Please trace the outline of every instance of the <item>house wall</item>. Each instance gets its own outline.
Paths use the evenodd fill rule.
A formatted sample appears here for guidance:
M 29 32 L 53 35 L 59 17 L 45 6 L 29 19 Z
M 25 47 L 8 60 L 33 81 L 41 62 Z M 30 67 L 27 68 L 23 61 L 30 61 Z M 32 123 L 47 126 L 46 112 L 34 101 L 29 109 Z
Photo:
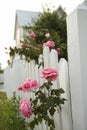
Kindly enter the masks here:
M 29 35 L 29 29 L 25 29 L 24 27 L 20 26 L 18 26 L 16 30 L 16 45 L 17 47 L 21 47 L 21 41 L 23 41 L 25 37 Z
M 20 27 L 18 22 L 18 18 L 16 16 L 16 20 L 15 31 L 15 42 L 17 43 L 15 43 L 18 48 L 19 46 L 20 42 L 20 38 L 21 34 L 20 36 L 21 32 L 21 27 Z

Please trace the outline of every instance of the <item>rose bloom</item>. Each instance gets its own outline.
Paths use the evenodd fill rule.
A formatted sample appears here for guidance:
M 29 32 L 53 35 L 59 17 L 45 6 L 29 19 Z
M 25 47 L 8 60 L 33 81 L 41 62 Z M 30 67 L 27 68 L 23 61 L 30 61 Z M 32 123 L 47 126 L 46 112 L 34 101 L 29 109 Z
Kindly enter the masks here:
M 37 35 L 33 32 L 31 32 L 29 36 L 32 38 L 35 38 L 36 36 Z
M 50 33 L 46 33 L 45 36 L 47 38 L 51 37 L 50 36 Z
M 28 80 L 26 80 L 22 86 L 22 90 L 25 92 L 31 91 L 31 87 Z
M 55 42 L 50 40 L 48 41 L 47 42 L 43 44 L 43 46 L 47 46 L 52 49 L 53 47 L 54 49 L 55 43 Z
M 40 88 L 39 87 L 39 85 L 36 80 L 29 80 L 31 89 L 35 88 L 34 89 Z
M 22 86 L 18 86 L 18 90 L 21 91 L 23 90 Z
M 57 79 L 58 75 L 58 73 L 56 69 L 50 68 L 46 68 L 44 69 L 43 69 L 41 77 L 46 79 L 47 80 L 53 81 Z
M 26 99 L 22 99 L 21 101 L 20 99 L 20 111 L 23 116 L 28 118 L 32 115 L 31 106 L 30 102 Z
M 32 89 L 36 89 L 40 86 L 39 85 L 36 80 L 33 80 L 29 79 L 25 81 L 23 85 L 18 87 L 18 90 L 22 91 L 21 90 L 25 92 L 31 91 Z

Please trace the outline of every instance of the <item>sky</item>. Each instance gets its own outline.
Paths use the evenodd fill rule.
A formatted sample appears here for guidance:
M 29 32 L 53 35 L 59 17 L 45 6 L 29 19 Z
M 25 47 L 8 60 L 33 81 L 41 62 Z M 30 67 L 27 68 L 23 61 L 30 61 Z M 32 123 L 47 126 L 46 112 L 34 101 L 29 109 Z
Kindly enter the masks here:
M 7 0 L 2 0 L 0 4 L 0 63 L 2 64 L 2 68 L 5 68 L 7 65 L 7 61 L 9 58 L 9 56 L 4 52 L 6 52 L 5 47 L 15 46 L 14 35 L 15 18 L 16 9 L 17 10 L 21 10 L 41 12 L 43 11 L 43 6 L 47 5 L 49 7 L 53 10 L 57 8 L 60 4 L 65 10 L 68 16 L 79 4 L 80 4 L 85 0 L 9 0 L 5 1 Z

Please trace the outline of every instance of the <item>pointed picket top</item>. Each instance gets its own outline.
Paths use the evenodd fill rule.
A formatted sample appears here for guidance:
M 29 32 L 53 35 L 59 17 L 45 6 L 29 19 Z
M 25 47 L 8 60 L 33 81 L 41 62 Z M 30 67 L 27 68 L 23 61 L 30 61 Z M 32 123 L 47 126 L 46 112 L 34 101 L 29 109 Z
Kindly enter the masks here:
M 50 67 L 52 67 L 56 69 L 58 68 L 57 63 L 58 65 L 58 54 L 56 50 L 54 49 L 52 49 L 50 53 Z
M 70 97 L 70 88 L 69 84 L 70 86 L 69 82 L 68 67 L 68 62 L 63 58 L 62 57 L 59 63 L 59 78 L 60 88 L 61 88 L 66 92 L 61 96 L 67 100 L 65 104 L 63 105 L 65 106 L 62 106 L 61 116 L 62 120 L 62 130 L 65 130 L 65 126 L 67 130 L 72 130 L 72 122 L 71 113 L 70 108 L 71 110 Z
M 49 56 L 50 52 L 49 47 L 45 46 L 43 50 L 43 54 L 44 62 L 44 67 L 49 67 L 50 65 L 50 54 Z

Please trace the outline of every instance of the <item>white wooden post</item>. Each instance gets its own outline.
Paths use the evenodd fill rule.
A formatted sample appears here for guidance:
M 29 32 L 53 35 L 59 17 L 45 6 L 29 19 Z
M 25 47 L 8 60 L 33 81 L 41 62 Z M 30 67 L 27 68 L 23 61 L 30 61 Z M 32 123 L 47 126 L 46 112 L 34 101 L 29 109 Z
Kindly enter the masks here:
M 73 130 L 87 130 L 87 57 L 86 59 L 87 53 L 87 2 L 84 2 L 75 9 L 67 18 L 67 25 L 68 43 L 68 49 L 69 67 L 70 80 L 71 94 L 72 110 L 73 126 Z

